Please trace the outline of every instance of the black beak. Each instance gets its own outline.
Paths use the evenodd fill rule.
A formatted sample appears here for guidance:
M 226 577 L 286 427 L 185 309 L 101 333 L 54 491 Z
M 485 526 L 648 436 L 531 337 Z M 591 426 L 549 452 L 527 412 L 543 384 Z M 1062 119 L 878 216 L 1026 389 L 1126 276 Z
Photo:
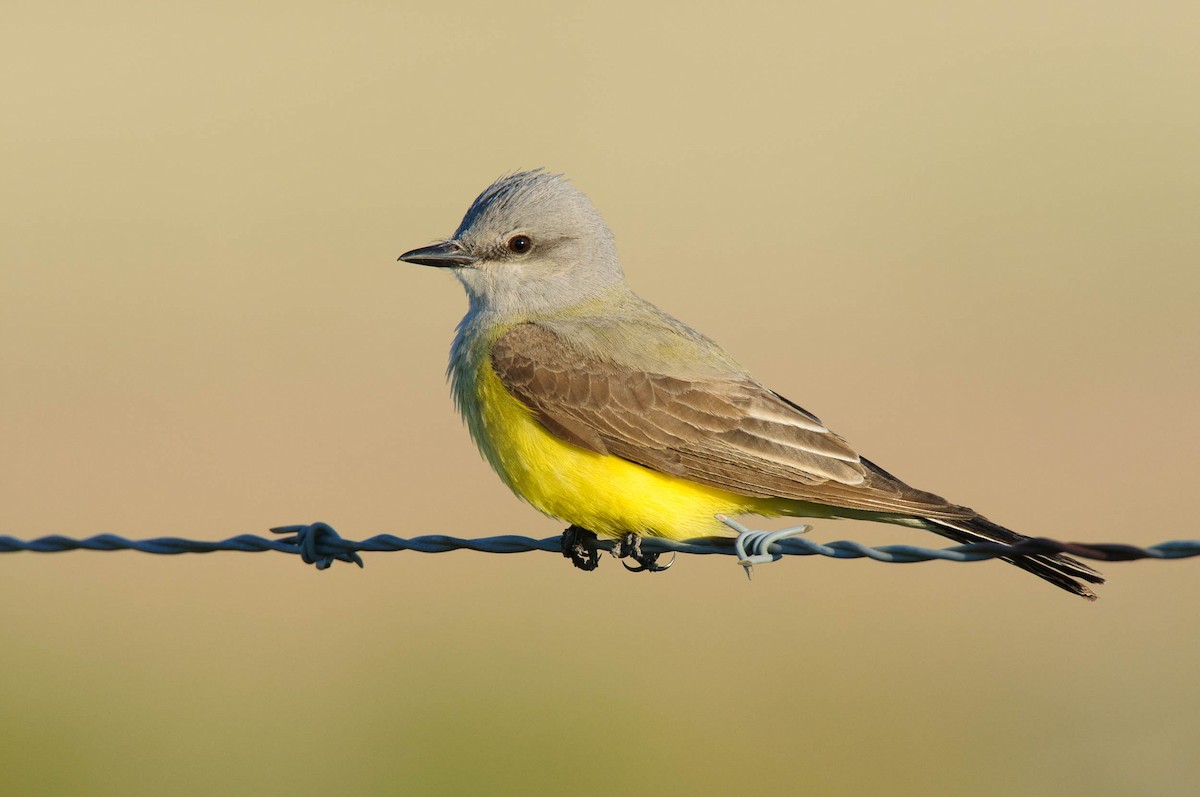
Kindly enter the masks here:
M 464 251 L 460 245 L 454 242 L 443 242 L 436 244 L 412 250 L 401 255 L 398 260 L 416 264 L 437 267 L 458 267 L 469 266 L 476 262 L 477 258 Z

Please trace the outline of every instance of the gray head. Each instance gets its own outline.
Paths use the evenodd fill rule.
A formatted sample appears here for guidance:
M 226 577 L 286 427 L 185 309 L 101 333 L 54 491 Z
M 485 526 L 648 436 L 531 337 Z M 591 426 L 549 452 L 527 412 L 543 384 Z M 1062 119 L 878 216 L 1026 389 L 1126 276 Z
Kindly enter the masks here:
M 417 264 L 451 268 L 465 287 L 474 311 L 488 311 L 503 315 L 520 315 L 550 312 L 626 290 L 611 231 L 586 196 L 561 176 L 538 170 L 504 176 L 482 192 L 471 205 L 452 239 L 405 253 L 398 259 Z

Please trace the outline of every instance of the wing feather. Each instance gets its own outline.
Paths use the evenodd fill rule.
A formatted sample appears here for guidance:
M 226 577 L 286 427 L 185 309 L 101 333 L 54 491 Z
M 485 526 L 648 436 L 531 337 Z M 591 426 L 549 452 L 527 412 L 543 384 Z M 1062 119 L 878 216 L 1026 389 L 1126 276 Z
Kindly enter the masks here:
M 799 500 L 862 511 L 938 517 L 959 517 L 965 510 L 934 495 L 911 488 L 860 457 L 843 439 L 826 428 L 815 416 L 743 375 L 684 377 L 642 371 L 570 345 L 558 333 L 532 322 L 508 329 L 493 345 L 490 357 L 493 370 L 507 390 L 532 411 L 543 427 L 563 440 L 592 451 L 614 455 L 652 469 L 744 495 Z

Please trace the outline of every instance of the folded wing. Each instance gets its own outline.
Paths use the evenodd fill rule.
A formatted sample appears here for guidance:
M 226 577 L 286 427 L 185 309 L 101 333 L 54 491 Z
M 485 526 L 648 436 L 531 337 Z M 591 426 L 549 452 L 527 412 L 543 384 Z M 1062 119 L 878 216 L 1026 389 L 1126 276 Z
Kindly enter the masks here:
M 600 453 L 617 456 L 658 471 L 752 497 L 793 499 L 861 511 L 911 515 L 957 517 L 970 512 L 929 493 L 913 489 L 863 459 L 842 438 L 828 430 L 819 419 L 747 377 L 682 377 L 643 371 L 571 345 L 558 332 L 528 322 L 508 330 L 492 345 L 491 364 L 502 384 L 529 409 L 546 429 L 566 442 Z

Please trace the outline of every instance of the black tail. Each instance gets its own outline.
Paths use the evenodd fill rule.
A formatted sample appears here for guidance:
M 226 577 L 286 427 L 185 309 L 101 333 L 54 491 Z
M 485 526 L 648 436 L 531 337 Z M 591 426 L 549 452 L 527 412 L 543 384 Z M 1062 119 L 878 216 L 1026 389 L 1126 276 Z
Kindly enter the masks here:
M 1003 557 L 1004 560 L 1038 576 L 1065 590 L 1090 600 L 1096 600 L 1097 595 L 1079 580 L 1095 584 L 1104 583 L 1103 575 L 1082 563 L 1063 554 L 1038 555 Z M 1005 544 L 1016 544 L 1028 538 L 977 515 L 968 519 L 925 519 L 928 529 L 962 544 L 985 542 L 997 542 Z

